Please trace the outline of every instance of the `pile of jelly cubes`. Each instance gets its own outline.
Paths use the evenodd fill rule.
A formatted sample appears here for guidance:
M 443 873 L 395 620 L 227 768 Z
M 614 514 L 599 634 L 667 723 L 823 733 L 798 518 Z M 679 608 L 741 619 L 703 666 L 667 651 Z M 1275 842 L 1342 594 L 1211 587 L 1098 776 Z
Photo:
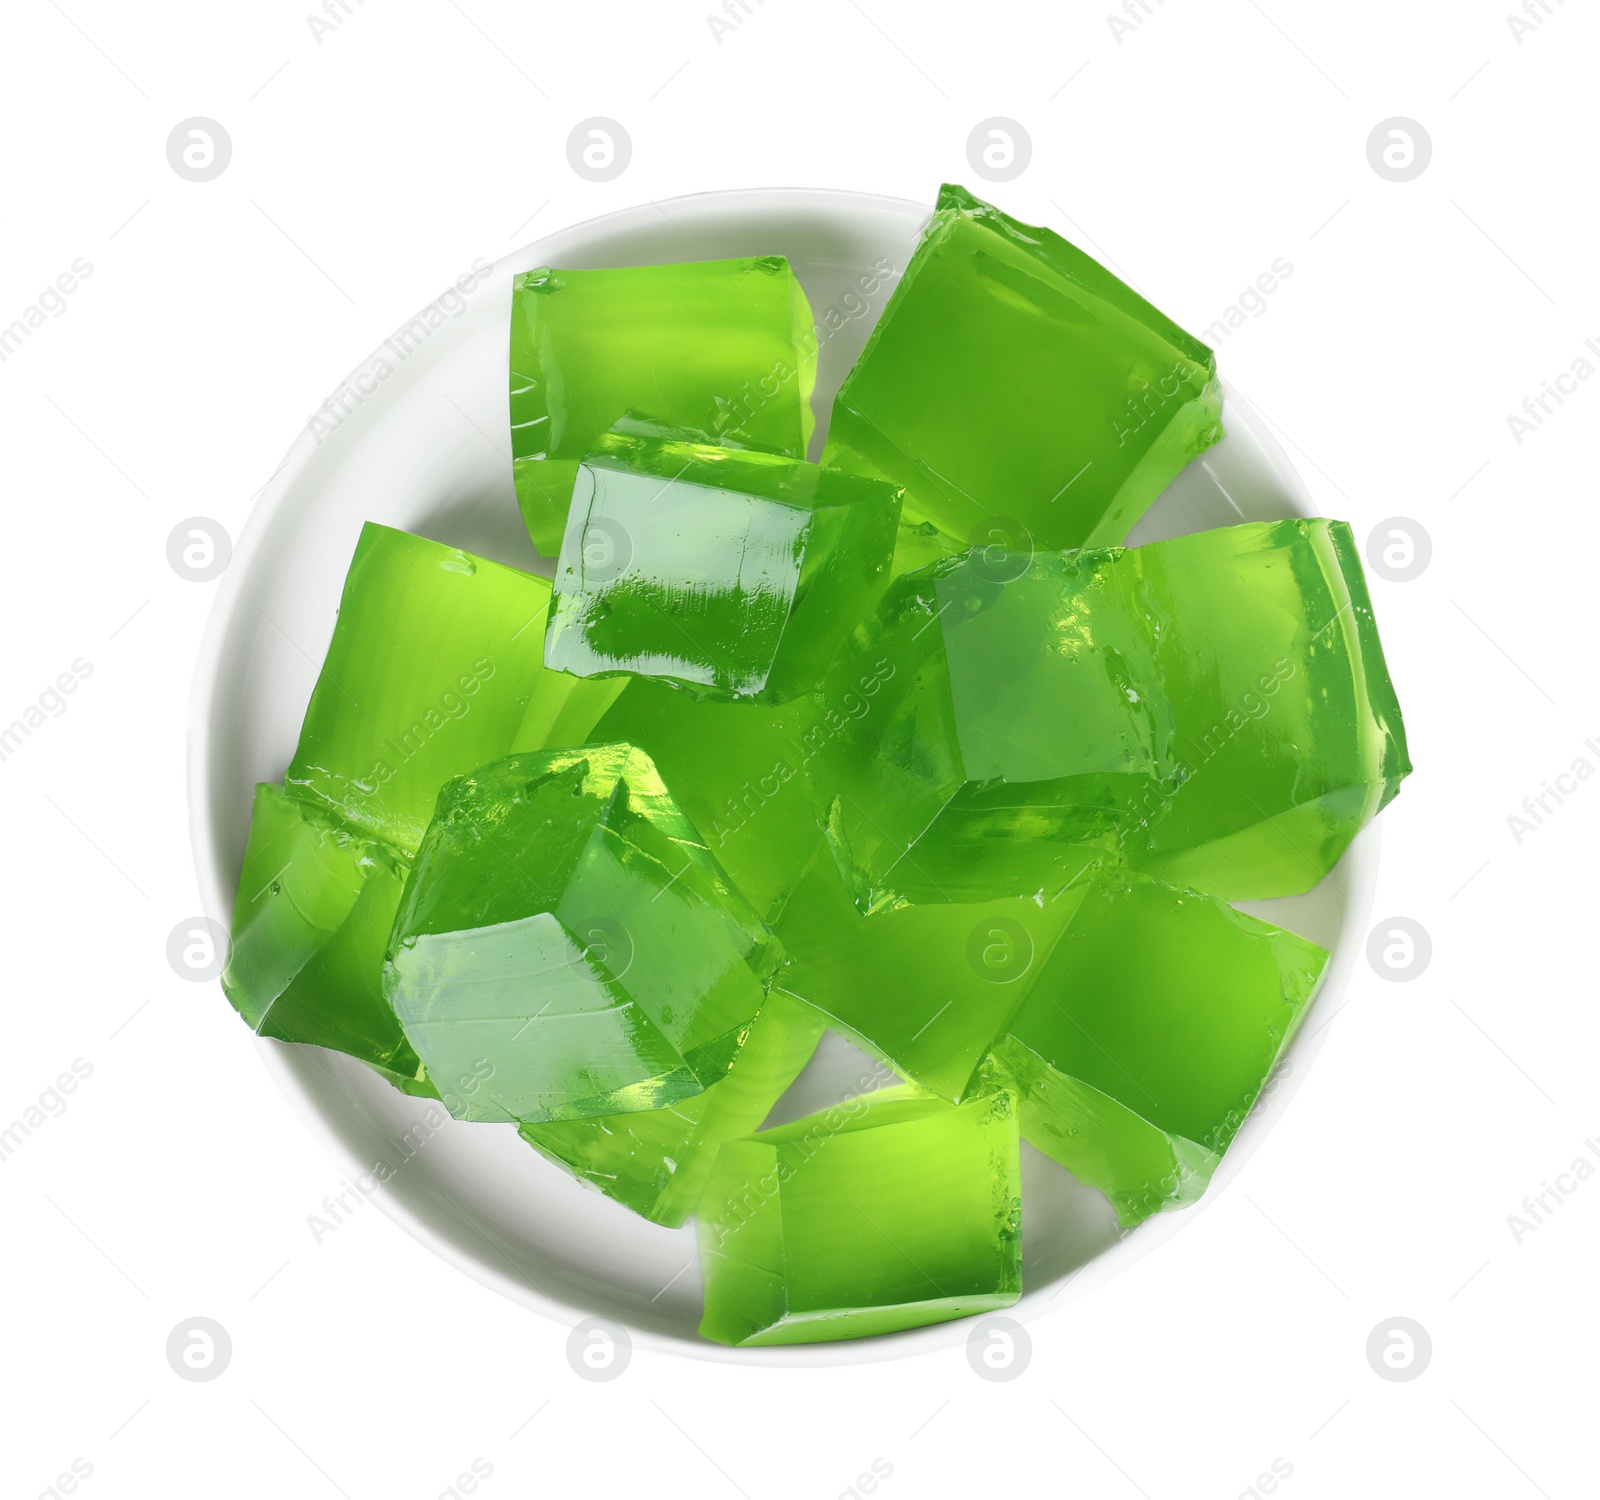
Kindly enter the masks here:
M 1223 434 L 1214 354 L 1073 245 L 948 186 L 835 403 L 820 465 L 806 462 L 820 326 L 783 258 L 524 273 L 515 280 L 509 346 L 509 417 L 518 505 L 554 581 L 375 523 L 359 534 L 327 655 L 282 783 L 257 787 L 223 984 L 258 1034 L 343 1051 L 463 1120 L 509 1124 L 546 1159 L 657 1225 L 699 1224 L 707 1339 L 744 1346 L 879 1334 L 1011 1305 L 1021 1293 L 1019 1140 L 1106 1195 L 1123 1227 L 1198 1198 L 1305 1014 L 1328 953 L 1229 904 L 1309 891 L 1411 769 L 1351 530 L 1325 518 L 1242 524 L 1133 548 L 1117 545 L 1166 484 Z M 831 1028 L 882 1062 L 897 1081 L 806 1119 L 761 1129 Z

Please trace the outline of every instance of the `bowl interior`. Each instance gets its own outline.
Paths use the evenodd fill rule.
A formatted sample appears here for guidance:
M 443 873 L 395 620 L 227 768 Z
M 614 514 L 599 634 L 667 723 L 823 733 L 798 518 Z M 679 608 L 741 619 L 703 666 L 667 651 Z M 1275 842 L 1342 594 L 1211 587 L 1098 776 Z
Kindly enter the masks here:
M 370 518 L 527 569 L 543 568 L 522 528 L 511 482 L 505 375 L 511 277 L 541 263 L 577 268 L 783 253 L 795 267 L 824 330 L 816 400 L 819 446 L 832 400 L 907 258 L 929 209 L 911 202 L 828 191 L 774 190 L 704 195 L 625 211 L 555 234 L 497 262 L 466 292 L 447 291 L 351 374 L 297 441 L 258 503 L 218 595 L 197 674 L 190 728 L 191 826 L 205 911 L 226 925 L 245 844 L 253 784 L 282 779 L 334 622 L 343 576 L 362 523 Z M 731 1351 L 698 1339 L 701 1287 L 693 1228 L 662 1230 L 578 1184 L 520 1142 L 513 1127 L 443 1121 L 340 1054 L 264 1041 L 261 1052 L 290 1099 L 357 1183 L 386 1179 L 373 1196 L 400 1224 L 464 1270 L 524 1304 L 566 1321 L 597 1314 L 628 1326 L 635 1340 L 698 1356 L 771 1364 L 817 1364 L 884 1358 L 960 1342 L 968 1331 L 960 1322 L 874 1339 L 787 1349 Z M 1198 1209 L 1160 1216 L 1122 1236 L 1106 1200 L 1024 1145 L 1024 1297 L 1013 1315 L 1025 1320 L 1097 1284 L 1180 1229 Z M 1228 389 L 1225 440 L 1181 474 L 1134 531 L 1136 543 L 1238 521 L 1309 513 L 1309 496 L 1261 418 Z M 1336 1007 L 1370 903 L 1377 861 L 1376 828 L 1369 828 L 1315 892 L 1247 906 L 1334 951 L 1322 990 L 1276 1082 L 1240 1133 L 1204 1203 L 1221 1191 L 1283 1109 L 1321 1043 L 1320 1024 Z M 788 1119 L 849 1097 L 875 1065 L 832 1034 L 778 1111 Z M 872 298 L 861 294 L 858 279 L 885 260 L 895 271 Z

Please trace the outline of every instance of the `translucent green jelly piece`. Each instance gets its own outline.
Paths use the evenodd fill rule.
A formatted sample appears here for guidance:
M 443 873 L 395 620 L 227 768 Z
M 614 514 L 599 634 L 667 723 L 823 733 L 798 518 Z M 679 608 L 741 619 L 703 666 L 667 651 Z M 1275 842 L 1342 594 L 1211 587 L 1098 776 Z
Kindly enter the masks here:
M 913 257 L 834 404 L 823 462 L 904 485 L 908 515 L 930 520 L 959 540 L 1018 528 L 1042 548 L 1118 543 L 1166 484 L 1194 457 L 1220 439 L 1222 398 L 1213 354 L 1095 261 L 1051 231 L 1022 224 L 956 186 L 947 184 Z
M 978 549 L 901 578 L 831 670 L 826 690 L 842 691 L 868 676 L 882 684 L 868 712 L 850 719 L 820 755 L 814 777 L 829 799 L 829 833 L 842 868 L 851 872 L 853 898 L 864 913 L 907 902 L 969 901 L 1048 893 L 1086 862 L 1085 847 L 1106 848 L 1171 762 L 1171 707 L 1148 691 L 1153 655 L 1146 622 L 1111 565 L 1112 553 L 1026 555 Z
M 521 1135 L 551 1161 L 648 1219 L 673 1228 L 682 1225 L 696 1209 L 720 1145 L 755 1131 L 811 1059 L 825 1026 L 818 1013 L 776 994 L 768 998 L 727 1075 L 700 1094 L 661 1109 L 597 1118 L 522 1125 Z
M 995 1049 L 996 1075 L 1014 1083 L 1021 1095 L 1023 1137 L 1086 1182 L 1108 1194 L 1124 1226 L 1197 1199 L 1271 1074 L 1315 990 L 1329 955 L 1315 943 L 1234 910 L 1218 899 L 1137 875 L 1126 881 L 1108 879 L 1091 891 Z
M 1390 801 L 1411 769 L 1400 708 L 1388 673 L 1356 544 L 1346 522 L 1297 519 L 1219 529 L 1130 550 L 1117 563 L 1134 578 L 1155 645 L 1155 672 L 1176 723 L 1176 764 L 1125 840 L 1130 858 L 1161 878 L 1236 900 L 1306 891 L 1331 869 L 1357 832 Z
M 346 578 L 334 631 L 285 780 L 291 794 L 314 798 L 356 832 L 408 855 L 418 847 L 442 783 L 528 743 L 524 721 L 546 726 L 561 714 L 581 718 L 585 700 L 597 718 L 611 693 L 543 669 L 539 646 L 548 612 L 549 586 L 544 580 L 401 531 L 369 523 L 364 526 Z
M 759 1011 L 776 961 L 770 937 L 729 882 L 642 752 L 624 743 L 512 756 L 447 784 L 414 865 L 395 921 L 384 973 L 385 993 L 453 1115 L 464 1119 L 530 1122 L 593 1117 L 660 1108 L 694 1097 L 726 1075 Z
M 1069 884 L 1041 900 L 1014 898 L 984 902 L 907 905 L 864 916 L 853 906 L 833 862 L 824 852 L 807 871 L 774 925 L 786 957 L 777 984 L 824 1013 L 837 1028 L 890 1065 L 896 1073 L 951 1101 L 963 1098 L 1005 1022 L 1024 1001 L 1049 954 L 1084 898 L 1085 882 Z
M 825 708 L 808 695 L 780 705 L 697 701 L 661 681 L 634 677 L 592 732 L 596 742 L 625 741 L 646 751 L 708 848 L 758 915 L 770 922 L 822 843 L 821 804 L 808 770 L 830 728 Z
M 608 269 L 534 270 L 515 278 L 510 331 L 510 417 L 515 483 L 525 522 L 540 552 L 553 557 L 560 547 L 577 465 L 598 437 L 629 411 L 743 445 L 803 458 L 815 424 L 810 403 L 815 383 L 817 339 L 807 298 L 786 259 L 773 257 Z
M 625 672 L 661 678 L 702 697 L 782 701 L 816 685 L 846 634 L 868 614 L 887 582 L 896 542 L 901 499 L 896 487 L 777 455 L 614 433 L 604 434 L 580 467 L 555 578 L 555 597 L 545 644 L 545 664 L 585 678 Z
M 1233 898 L 1291 895 L 1314 886 L 1409 772 L 1403 728 L 1348 526 L 1324 520 L 1288 520 L 1226 528 L 1138 548 L 1035 554 L 979 549 L 901 578 L 835 663 L 830 680 L 871 668 L 884 683 L 871 712 L 851 721 L 812 772 L 829 800 L 829 837 L 861 911 L 899 904 L 1039 894 L 1114 842 L 1135 863 L 1172 880 Z
M 342 1051 L 372 1066 L 408 1093 L 432 1095 L 432 1088 L 381 989 L 381 963 L 406 871 L 384 848 L 346 833 L 328 814 L 265 783 L 256 788 L 250 832 L 235 905 L 228 963 L 221 980 L 231 1003 L 258 1034 Z
M 699 1212 L 699 1240 L 706 1287 L 702 1336 L 729 1345 L 792 1344 L 887 1333 L 1009 1306 L 1020 1296 L 1020 1183 L 1016 1102 L 1003 1088 L 956 1107 L 899 1086 L 725 1146 L 719 1154 Z

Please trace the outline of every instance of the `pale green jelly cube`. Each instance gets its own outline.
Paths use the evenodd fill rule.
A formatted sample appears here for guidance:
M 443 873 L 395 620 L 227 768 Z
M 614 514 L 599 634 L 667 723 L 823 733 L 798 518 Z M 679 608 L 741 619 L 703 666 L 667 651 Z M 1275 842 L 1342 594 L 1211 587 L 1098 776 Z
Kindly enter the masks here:
M 330 1048 L 360 1059 L 409 1093 L 432 1094 L 423 1069 L 382 992 L 380 967 L 407 871 L 380 846 L 349 833 L 316 805 L 286 795 L 278 785 L 256 787 L 250 832 L 234 908 L 228 962 L 221 980 L 230 1002 L 258 1035 Z
M 1161 878 L 1233 899 L 1263 898 L 1307 891 L 1330 871 L 1358 832 L 1393 798 L 1412 769 L 1401 710 L 1388 672 L 1357 545 L 1347 523 L 1315 517 L 1215 529 L 1123 551 L 1115 566 L 1135 580 L 1155 646 L 1155 681 L 1172 708 L 1177 727 L 1174 770 L 1124 841 L 1131 860 Z
M 824 741 L 811 775 L 829 801 L 828 836 L 860 910 L 873 913 L 899 904 L 980 901 L 1016 895 L 1044 900 L 1104 851 L 1172 765 L 1173 718 L 1169 704 L 1151 687 L 1153 651 L 1143 620 L 1103 553 L 1026 555 L 977 549 L 895 580 L 877 613 L 856 632 L 830 668 L 821 696 L 839 701 L 870 683 L 871 702 Z M 1063 607 L 1076 593 L 1101 606 L 1092 615 L 1082 602 Z
M 776 994 L 769 996 L 725 1078 L 695 1096 L 660 1109 L 596 1118 L 522 1125 L 522 1137 L 569 1173 L 655 1223 L 678 1227 L 695 1211 L 720 1145 L 757 1129 L 813 1056 L 825 1025 L 821 1016 L 808 1008 Z
M 1220 899 L 1143 877 L 1107 873 L 1089 894 L 996 1046 L 994 1063 L 1021 1096 L 1023 1134 L 1028 1141 L 1110 1198 L 1124 1226 L 1159 1210 L 1180 1207 L 1198 1198 L 1278 1062 L 1313 996 L 1329 954 L 1313 942 L 1233 909 Z
M 770 937 L 729 882 L 640 750 L 616 744 L 511 756 L 447 785 L 417 857 L 394 925 L 385 970 L 385 992 L 447 1106 L 458 1118 L 536 1123 L 657 1109 L 694 1097 L 726 1076 L 762 1006 L 776 959 Z
M 902 278 L 835 401 L 823 461 L 905 486 L 908 513 L 967 543 L 994 526 L 1030 537 L 1041 549 L 1117 543 L 1186 463 L 1220 439 L 1222 399 L 1214 354 L 1105 268 L 1051 230 L 1021 223 L 955 185 L 947 185 Z
M 562 539 L 577 466 L 599 436 L 629 412 L 707 434 L 711 440 L 803 457 L 812 433 L 817 337 L 807 297 L 786 260 L 771 257 L 599 269 L 536 269 L 514 280 L 510 335 L 510 422 L 515 483 L 525 522 L 540 551 L 554 557 Z
M 830 1023 L 905 1078 L 948 1100 L 961 1099 L 974 1084 L 976 1073 L 1008 1019 L 1021 1006 L 1084 897 L 1086 881 L 1066 882 L 1046 899 L 1009 897 L 989 901 L 907 904 L 862 915 L 852 903 L 833 862 L 823 850 L 808 869 L 773 925 L 785 955 L 777 985 L 822 1012 Z
M 810 771 L 829 803 L 828 836 L 859 909 L 1042 893 L 1109 845 L 1152 874 L 1238 900 L 1301 893 L 1318 882 L 1411 770 L 1399 707 L 1390 683 L 1356 549 L 1345 523 L 1301 518 L 1218 529 L 1138 547 L 1035 554 L 978 548 L 898 579 L 871 620 L 857 630 L 831 666 L 823 697 L 872 673 L 882 685 L 870 712 L 848 720 Z
M 336 625 L 285 779 L 290 794 L 312 798 L 357 833 L 407 855 L 417 849 L 443 783 L 528 743 L 522 728 L 532 708 L 552 720 L 574 693 L 595 693 L 572 679 L 544 671 L 540 645 L 548 611 L 549 585 L 540 578 L 407 533 L 370 523 L 363 528 L 346 578 Z
M 709 849 L 759 916 L 771 922 L 822 844 L 822 804 L 807 774 L 815 744 L 830 731 L 817 703 L 808 695 L 778 705 L 698 701 L 663 681 L 636 677 L 593 680 L 592 686 L 624 689 L 593 730 L 595 741 L 626 741 L 646 751 Z
M 1019 1143 L 1015 1098 L 1003 1088 L 956 1107 L 907 1087 L 894 1087 L 725 1146 L 719 1154 L 697 1216 L 706 1299 L 701 1335 L 720 1343 L 745 1346 L 804 1343 L 893 1332 L 1011 1306 L 1021 1294 Z
M 557 570 L 545 652 L 546 665 L 584 677 L 624 672 L 660 678 L 701 697 L 782 701 L 816 686 L 848 632 L 869 614 L 888 582 L 897 538 L 901 496 L 896 487 L 777 455 L 613 432 L 602 437 L 580 467 Z

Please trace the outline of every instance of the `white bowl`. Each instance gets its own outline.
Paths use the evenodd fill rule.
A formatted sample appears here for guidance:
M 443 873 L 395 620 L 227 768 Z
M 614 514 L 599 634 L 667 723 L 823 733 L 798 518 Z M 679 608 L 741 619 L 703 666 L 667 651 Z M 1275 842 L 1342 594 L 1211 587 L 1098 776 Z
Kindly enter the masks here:
M 495 263 L 466 295 L 434 303 L 436 330 L 392 341 L 352 374 L 321 433 L 303 432 L 259 500 L 220 587 L 201 652 L 191 704 L 189 767 L 192 837 L 205 913 L 227 924 L 245 844 L 253 784 L 282 778 L 334 621 L 343 577 L 361 524 L 369 518 L 531 569 L 540 566 L 521 525 L 511 482 L 505 378 L 512 275 L 541 264 L 590 267 L 783 253 L 791 261 L 820 317 L 830 306 L 850 315 L 855 279 L 882 256 L 902 270 L 929 209 L 901 200 L 822 190 L 760 190 L 701 195 L 627 210 L 557 233 Z M 963 1342 L 970 1328 L 961 1321 L 879 1338 L 792 1348 L 730 1350 L 698 1339 L 701 1291 L 693 1228 L 663 1230 L 579 1185 L 518 1140 L 513 1127 L 451 1122 L 417 1133 L 428 1105 L 401 1095 L 355 1061 L 319 1049 L 262 1041 L 261 1054 L 287 1096 L 354 1182 L 384 1163 L 395 1173 L 374 1197 L 395 1220 L 459 1268 L 522 1304 L 568 1324 L 596 1314 L 628 1326 L 635 1343 L 689 1355 L 762 1364 L 827 1364 L 888 1358 Z M 1013 1315 L 1026 1321 L 1104 1281 L 1181 1229 L 1199 1209 L 1160 1215 L 1123 1237 L 1104 1198 L 1024 1146 L 1024 1295 Z M 1204 1203 L 1226 1190 L 1306 1074 L 1360 947 L 1376 875 L 1376 827 L 1361 835 L 1334 873 L 1308 896 L 1249 906 L 1333 949 L 1322 991 L 1281 1072 L 1229 1150 Z M 1135 542 L 1250 519 L 1309 513 L 1309 497 L 1283 452 L 1248 404 L 1227 390 L 1227 438 L 1182 474 L 1135 530 Z M 779 1110 L 790 1118 L 844 1097 L 864 1066 L 860 1054 L 833 1035 Z M 817 395 L 818 444 L 832 399 L 888 291 L 822 347 Z

